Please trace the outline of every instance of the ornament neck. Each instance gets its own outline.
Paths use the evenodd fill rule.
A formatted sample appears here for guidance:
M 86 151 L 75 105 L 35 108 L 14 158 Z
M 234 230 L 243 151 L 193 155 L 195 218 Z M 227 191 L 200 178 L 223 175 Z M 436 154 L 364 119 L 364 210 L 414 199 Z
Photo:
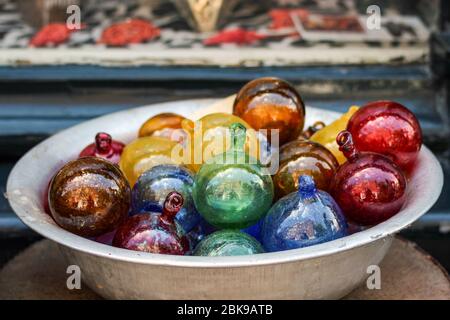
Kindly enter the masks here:
M 161 217 L 164 221 L 169 223 L 173 223 L 174 220 L 176 215 L 181 209 L 184 201 L 182 195 L 179 193 L 174 191 L 170 193 L 169 193 L 166 198 L 163 207 L 163 211 Z
M 244 125 L 240 123 L 232 123 L 230 127 L 231 133 L 231 137 L 232 149 L 238 151 L 244 151 L 244 149 L 246 138 L 246 129 Z
M 312 126 L 309 126 L 307 130 L 306 130 L 302 133 L 302 137 L 308 139 L 318 131 L 322 129 L 326 126 L 324 122 L 320 121 L 316 121 Z
M 106 155 L 113 151 L 112 140 L 112 136 L 107 133 L 101 132 L 96 135 L 95 139 L 96 151 L 99 153 L 97 154 Z
M 298 180 L 298 183 L 299 187 L 298 192 L 301 198 L 304 199 L 308 199 L 314 197 L 317 191 L 315 183 L 312 177 L 308 175 L 301 175 Z
M 355 147 L 351 133 L 345 130 L 340 132 L 336 138 L 336 141 L 339 147 L 339 149 L 349 161 L 352 161 L 357 157 L 358 153 Z

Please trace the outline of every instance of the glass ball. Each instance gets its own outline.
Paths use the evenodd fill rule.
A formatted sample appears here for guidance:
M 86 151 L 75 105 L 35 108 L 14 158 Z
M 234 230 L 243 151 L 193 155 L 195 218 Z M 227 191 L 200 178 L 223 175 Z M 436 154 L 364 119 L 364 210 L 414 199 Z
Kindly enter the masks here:
M 133 188 L 132 193 L 132 209 L 133 213 L 138 213 L 144 211 L 149 211 L 149 204 L 158 204 L 162 206 L 168 194 L 174 191 L 176 191 L 182 195 L 184 200 L 183 206 L 175 218 L 177 222 L 181 227 L 184 233 L 188 232 L 198 224 L 201 218 L 194 205 L 192 197 L 192 190 L 194 182 L 194 174 L 188 169 L 184 167 L 175 165 L 158 165 L 143 173 L 139 178 Z
M 239 92 L 236 97 L 233 108 L 233 114 L 241 118 L 249 124 L 254 130 L 268 129 L 267 135 L 270 141 L 272 141 L 270 129 L 279 129 L 279 145 L 295 139 L 301 134 L 304 125 L 305 107 L 302 99 L 294 87 L 287 82 L 277 78 L 260 78 L 247 83 Z
M 93 237 L 91 240 L 107 245 L 112 246 L 112 242 L 116 232 L 116 230 L 113 230 L 113 231 L 106 233 L 96 237 Z
M 130 204 L 130 188 L 124 176 L 117 166 L 106 160 L 94 157 L 86 157 L 69 162 L 57 172 L 50 184 L 48 202 L 51 215 L 58 225 L 69 231 L 82 236 L 91 237 L 102 235 L 115 229 L 127 216 Z
M 150 118 L 140 127 L 138 135 L 139 137 L 152 136 L 167 138 L 168 139 L 179 142 L 183 142 L 185 139 L 185 133 L 182 129 L 181 123 L 186 117 L 173 113 L 162 113 L 154 116 Z
M 422 143 L 422 134 L 419 122 L 412 112 L 402 105 L 392 101 L 376 101 L 365 105 L 358 110 L 352 117 L 347 125 L 347 129 L 352 135 L 355 146 L 359 151 L 368 151 L 382 154 L 390 158 L 399 166 L 404 169 L 411 169 L 419 153 Z
M 250 157 L 244 151 L 245 134 L 246 128 L 238 123 L 232 125 L 232 137 L 233 145 L 231 150 L 215 157 L 203 165 L 196 176 L 193 193 L 193 198 L 197 209 L 207 222 L 218 228 L 238 229 L 247 227 L 257 222 L 269 209 L 273 199 L 273 185 L 271 177 L 259 164 L 257 160 Z
M 340 150 L 336 142 L 337 135 L 347 127 L 348 122 L 354 113 L 360 108 L 356 106 L 351 106 L 346 113 L 339 118 L 315 133 L 310 137 L 310 141 L 316 142 L 320 144 L 329 150 L 335 157 L 339 164 L 344 164 L 347 160 Z
M 331 152 L 320 144 L 306 140 L 294 140 L 282 146 L 279 153 L 279 167 L 277 172 L 273 177 L 273 181 L 277 197 L 280 198 L 298 190 L 298 178 L 302 175 L 308 175 L 312 176 L 318 189 L 328 191 L 332 180 L 339 165 L 336 159 Z
M 264 219 L 264 217 L 254 224 L 246 228 L 240 230 L 243 232 L 255 238 L 256 240 L 261 241 L 261 230 Z
M 129 217 L 121 224 L 114 235 L 113 246 L 130 250 L 162 254 L 183 255 L 189 250 L 189 244 L 186 237 L 178 235 L 174 220 L 174 218 L 181 208 L 183 204 L 183 197 L 178 192 L 172 192 L 167 196 L 163 206 L 163 211 L 161 214 L 155 213 L 143 213 Z
M 186 238 L 188 239 L 190 246 L 190 253 L 192 253 L 195 249 L 199 242 L 209 235 L 216 231 L 218 229 L 211 225 L 202 218 L 201 218 L 200 222 L 190 231 L 186 234 Z
M 340 208 L 329 194 L 321 190 L 317 190 L 312 177 L 305 175 L 299 176 L 299 188 L 297 192 L 294 192 L 280 199 L 270 210 L 267 214 L 264 221 L 261 232 L 262 238 L 262 243 L 266 251 L 272 252 L 307 247 L 337 239 L 347 235 L 347 224 L 344 216 Z
M 310 139 L 312 135 L 326 127 L 325 123 L 321 121 L 317 121 L 312 125 L 310 126 L 304 131 L 302 133 L 299 137 L 299 139 Z
M 119 165 L 131 185 L 134 186 L 134 185 L 141 174 L 155 166 L 163 164 L 183 164 L 177 158 L 172 156 L 172 150 L 178 143 L 165 138 L 151 136 L 149 137 L 145 137 L 139 138 L 127 145 L 123 151 Z
M 115 164 L 119 163 L 120 158 L 122 153 L 125 146 L 124 144 L 118 141 L 112 139 L 112 137 L 108 133 L 100 132 L 95 137 L 95 142 L 89 145 L 82 150 L 79 157 L 86 157 L 90 156 L 103 158 Z
M 236 230 L 221 230 L 215 232 L 204 239 L 198 244 L 194 252 L 194 256 L 232 256 L 249 255 L 263 253 L 264 250 L 258 241 L 249 235 Z
M 188 143 L 185 147 L 190 148 L 190 153 L 187 157 L 192 168 L 197 172 L 204 163 L 213 157 L 221 154 L 229 149 L 230 133 L 229 127 L 234 123 L 241 123 L 247 130 L 247 134 L 245 144 L 245 151 L 255 158 L 260 160 L 260 136 L 244 121 L 238 117 L 231 114 L 221 113 L 213 113 L 205 116 L 194 122 L 186 118 L 182 123 L 182 126 L 189 138 Z
M 396 164 L 386 157 L 380 154 L 365 152 L 360 152 L 355 147 L 352 140 L 352 135 L 347 131 L 343 131 L 338 135 L 337 141 L 342 151 L 347 158 L 349 160 L 339 168 L 333 181 L 331 188 L 333 196 L 344 212 L 348 219 L 363 225 L 372 225 L 377 224 L 386 220 L 399 212 L 406 199 L 406 192 L 407 182 L 403 173 Z

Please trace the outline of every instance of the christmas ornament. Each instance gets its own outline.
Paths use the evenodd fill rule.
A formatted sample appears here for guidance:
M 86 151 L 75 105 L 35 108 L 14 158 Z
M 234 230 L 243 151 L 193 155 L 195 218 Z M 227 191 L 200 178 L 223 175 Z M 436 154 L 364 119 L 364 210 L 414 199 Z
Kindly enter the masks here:
M 272 129 L 279 129 L 279 146 L 298 137 L 302 131 L 304 123 L 305 107 L 301 97 L 293 86 L 283 80 L 275 78 L 260 78 L 247 83 L 239 92 L 236 97 L 233 108 L 233 114 L 240 117 L 256 130 L 264 129 L 268 129 L 267 136 L 273 145 L 272 137 L 273 134 Z
M 136 44 L 145 42 L 153 39 L 159 37 L 161 31 L 151 23 L 147 21 L 140 19 L 130 19 L 130 20 L 112 25 L 106 28 L 103 32 L 99 41 L 100 43 L 115 47 L 120 46 L 125 46 L 129 44 Z
M 187 233 L 199 223 L 201 218 L 196 209 L 192 197 L 192 190 L 194 182 L 194 174 L 188 169 L 184 167 L 173 165 L 158 165 L 143 173 L 139 178 L 133 188 L 132 193 L 132 211 L 136 213 L 148 211 L 150 203 L 163 205 L 167 195 L 173 191 L 176 191 L 182 195 L 184 200 L 183 206 L 175 218 L 176 222 L 180 225 L 183 233 Z
M 113 239 L 115 235 L 116 231 L 117 230 L 114 230 L 112 231 L 99 236 L 93 238 L 92 240 L 96 241 L 97 242 L 111 246 L 112 246 Z
M 244 146 L 246 135 L 246 129 L 242 124 L 236 123 L 231 126 L 232 149 L 211 159 L 203 165 L 196 176 L 193 194 L 195 205 L 202 216 L 211 224 L 219 228 L 245 228 L 257 222 L 269 209 L 273 198 L 273 188 L 272 179 L 264 169 L 259 165 L 258 161 L 244 152 Z
M 194 255 L 199 256 L 231 256 L 250 255 L 265 252 L 261 245 L 256 239 L 245 233 L 235 230 L 220 230 L 208 236 L 199 243 L 194 251 Z
M 317 188 L 328 191 L 330 184 L 339 165 L 333 154 L 320 144 L 306 140 L 294 140 L 284 145 L 280 148 L 279 157 L 280 164 L 277 173 L 273 176 L 273 180 L 276 196 L 280 198 L 288 194 L 298 190 L 298 177 L 305 174 L 312 176 L 315 181 Z
M 133 206 L 133 199 L 132 201 L 132 208 L 130 212 L 130 215 L 134 215 L 142 213 L 162 213 L 163 208 L 161 203 L 152 201 L 146 201 L 144 200 L 139 206 L 137 210 L 137 206 Z M 133 190 L 132 192 L 132 200 L 133 198 Z
M 321 130 L 326 126 L 324 122 L 320 121 L 316 121 L 313 125 L 308 127 L 307 130 L 303 131 L 299 138 L 304 139 L 310 139 L 312 135 Z
M 214 226 L 210 225 L 205 219 L 201 218 L 199 223 L 190 231 L 186 234 L 186 237 L 189 243 L 190 247 L 190 253 L 192 253 L 200 241 L 217 230 Z
M 413 113 L 402 105 L 392 101 L 377 101 L 368 104 L 360 108 L 352 117 L 347 125 L 347 129 L 352 135 L 355 146 L 359 151 L 368 151 L 382 154 L 390 158 L 403 169 L 410 169 L 414 163 L 419 153 L 422 142 L 422 133 L 419 123 Z
M 222 113 L 213 113 L 203 117 L 195 122 L 187 119 L 181 122 L 183 129 L 188 133 L 189 139 L 187 146 L 191 153 L 186 157 L 191 165 L 194 170 L 198 171 L 203 163 L 215 156 L 224 153 L 229 148 L 231 137 L 229 127 L 234 123 L 241 123 L 247 130 L 245 145 L 245 151 L 255 158 L 260 160 L 260 148 L 266 148 L 265 137 L 261 138 L 247 123 L 238 117 L 230 114 Z
M 339 151 L 339 147 L 336 142 L 336 137 L 339 133 L 345 129 L 349 120 L 352 116 L 360 107 L 355 106 L 351 106 L 348 111 L 339 118 L 327 126 L 313 134 L 310 138 L 310 140 L 319 143 L 325 147 L 334 155 L 337 160 L 339 164 L 343 164 L 347 160 L 343 154 Z
M 95 143 L 90 144 L 86 148 L 81 151 L 79 157 L 83 157 L 90 156 L 103 158 L 113 163 L 118 164 L 125 145 L 118 141 L 112 140 L 112 137 L 108 133 L 99 132 L 95 137 Z
M 261 230 L 264 219 L 264 217 L 254 224 L 248 227 L 241 230 L 243 232 L 255 238 L 256 240 L 261 241 Z
M 145 137 L 139 138 L 127 145 L 124 149 L 119 163 L 121 168 L 130 183 L 133 187 L 136 181 L 142 173 L 157 165 L 164 164 L 181 164 L 181 159 L 179 162 L 177 158 L 172 156 L 172 150 L 178 143 L 165 138 L 151 136 L 149 137 Z
M 124 176 L 117 166 L 103 159 L 94 157 L 84 157 L 68 163 L 58 171 L 51 182 L 49 194 L 49 206 L 51 214 L 58 225 L 69 231 L 83 236 L 92 237 L 101 235 L 115 229 L 128 214 L 130 202 L 130 188 Z
M 129 217 L 124 223 L 120 225 L 113 239 L 113 246 L 136 251 L 140 251 L 154 253 L 178 255 L 184 255 L 189 249 L 189 245 L 185 237 L 178 235 L 174 221 L 175 217 L 183 205 L 183 197 L 178 192 L 171 192 L 166 198 L 163 206 L 163 210 L 162 214 L 152 213 L 143 213 Z
M 405 191 L 407 183 L 402 171 L 388 158 L 380 154 L 365 152 L 359 152 L 353 142 L 351 133 L 347 131 L 342 131 L 337 138 L 337 142 L 348 161 L 339 168 L 336 174 L 331 187 L 333 197 L 341 207 L 348 219 L 360 224 L 367 225 L 373 225 L 386 220 L 391 217 L 399 211 L 404 203 L 406 198 L 406 193 Z
M 51 216 L 51 214 L 49 206 L 49 201 L 48 201 L 50 189 L 51 183 L 52 180 L 50 180 L 46 186 L 46 187 L 43 193 L 42 203 L 43 211 L 47 214 Z
M 347 234 L 347 224 L 340 208 L 329 194 L 316 188 L 313 178 L 307 175 L 303 175 L 299 177 L 299 188 L 297 192 L 294 192 L 284 197 L 277 202 L 275 204 L 266 215 L 261 231 L 262 243 L 266 251 L 272 252 L 305 247 L 318 244 L 340 238 Z
M 182 143 L 185 139 L 186 135 L 185 131 L 181 129 L 181 123 L 185 118 L 182 116 L 172 113 L 161 113 L 150 118 L 140 127 L 138 135 L 139 137 L 150 136 L 154 136 L 166 138 L 175 141 Z

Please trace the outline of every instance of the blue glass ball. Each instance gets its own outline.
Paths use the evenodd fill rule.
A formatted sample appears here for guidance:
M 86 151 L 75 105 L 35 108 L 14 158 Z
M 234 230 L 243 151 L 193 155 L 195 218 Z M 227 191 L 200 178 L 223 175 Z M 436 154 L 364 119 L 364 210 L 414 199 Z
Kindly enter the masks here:
M 335 201 L 328 193 L 316 189 L 313 178 L 307 175 L 303 175 L 299 177 L 299 190 L 280 199 L 269 211 L 264 220 L 261 231 L 262 243 L 266 251 L 272 252 L 300 248 L 322 243 L 337 239 L 347 235 L 347 223 L 341 210 Z
M 162 211 L 163 209 L 161 204 L 157 202 L 149 201 L 144 201 L 137 212 L 133 208 L 131 211 L 130 216 L 135 215 L 141 213 L 145 213 L 143 212 L 150 213 L 154 212 L 157 213 L 162 213 Z
M 194 181 L 194 174 L 187 168 L 175 165 L 158 165 L 143 173 L 139 178 L 133 188 L 132 193 L 132 214 L 137 214 L 143 212 L 160 212 L 157 208 L 158 204 L 161 209 L 168 194 L 173 191 L 180 193 L 184 199 L 183 207 L 176 216 L 175 221 L 181 227 L 183 234 L 191 231 L 200 221 L 201 217 L 195 208 L 192 196 L 192 189 Z
M 208 223 L 205 219 L 201 218 L 200 222 L 190 231 L 186 234 L 186 237 L 189 243 L 191 250 L 194 250 L 198 243 L 206 237 L 216 231 L 218 229 Z
M 264 218 L 258 220 L 258 222 L 246 228 L 240 230 L 243 232 L 253 237 L 259 241 L 261 242 L 261 231 L 262 225 L 264 221 Z

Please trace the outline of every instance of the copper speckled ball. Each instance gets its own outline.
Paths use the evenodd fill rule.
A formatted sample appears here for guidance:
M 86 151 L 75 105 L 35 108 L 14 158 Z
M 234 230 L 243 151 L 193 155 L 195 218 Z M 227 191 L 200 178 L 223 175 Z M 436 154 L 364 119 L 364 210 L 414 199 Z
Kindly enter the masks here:
M 277 173 L 273 176 L 273 180 L 277 197 L 280 198 L 288 194 L 298 190 L 298 178 L 303 175 L 309 175 L 313 178 L 318 189 L 329 191 L 329 187 L 339 165 L 333 154 L 320 144 L 306 140 L 295 140 L 283 145 L 280 149 L 280 164 Z
M 233 114 L 239 116 L 253 128 L 257 130 L 262 129 L 278 129 L 280 145 L 297 138 L 301 133 L 304 125 L 305 107 L 302 99 L 294 87 L 287 82 L 277 78 L 260 78 L 247 83 L 237 94 L 233 109 Z M 270 130 L 267 135 L 271 141 Z
M 52 216 L 58 225 L 67 230 L 76 234 L 89 237 L 101 235 L 116 228 L 128 214 L 130 203 L 130 187 L 125 177 L 117 166 L 106 160 L 94 157 L 84 157 L 68 163 L 56 173 L 50 185 L 49 194 L 49 208 Z

